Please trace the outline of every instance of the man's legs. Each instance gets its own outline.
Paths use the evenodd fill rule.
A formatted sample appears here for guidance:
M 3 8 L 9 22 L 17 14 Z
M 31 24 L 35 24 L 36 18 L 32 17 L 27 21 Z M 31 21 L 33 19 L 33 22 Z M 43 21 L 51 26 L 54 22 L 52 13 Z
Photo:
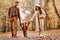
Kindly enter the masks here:
M 16 17 L 12 18 L 14 19 L 14 37 L 18 36 L 17 35 L 17 18 Z
M 11 19 L 9 19 L 9 23 L 11 34 L 12 32 L 12 38 L 14 34 L 13 31 L 13 20 Z

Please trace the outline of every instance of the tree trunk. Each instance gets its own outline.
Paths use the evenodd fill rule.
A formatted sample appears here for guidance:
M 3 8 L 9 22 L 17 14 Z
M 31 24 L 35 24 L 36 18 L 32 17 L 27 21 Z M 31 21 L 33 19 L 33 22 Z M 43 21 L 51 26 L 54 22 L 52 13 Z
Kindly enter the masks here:
M 58 11 L 55 4 L 55 0 L 52 0 L 54 9 L 55 9 L 55 12 L 60 19 L 60 17 Z

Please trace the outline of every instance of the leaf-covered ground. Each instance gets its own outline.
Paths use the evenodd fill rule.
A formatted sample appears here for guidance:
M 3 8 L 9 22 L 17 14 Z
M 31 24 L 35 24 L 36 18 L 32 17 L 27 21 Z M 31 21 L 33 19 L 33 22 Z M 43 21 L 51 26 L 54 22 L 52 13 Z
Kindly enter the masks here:
M 42 33 L 41 31 L 41 35 L 38 35 L 39 33 L 35 31 L 28 31 L 28 35 L 27 36 L 29 36 L 27 38 L 23 36 L 23 34 L 22 31 L 18 32 L 18 35 L 17 34 L 18 38 L 11 38 L 11 35 L 10 32 L 7 32 L 7 33 L 0 33 L 0 40 L 60 40 L 60 30 L 50 30 L 50 31 L 46 31 Z M 42 36 L 41 36 L 42 35 Z

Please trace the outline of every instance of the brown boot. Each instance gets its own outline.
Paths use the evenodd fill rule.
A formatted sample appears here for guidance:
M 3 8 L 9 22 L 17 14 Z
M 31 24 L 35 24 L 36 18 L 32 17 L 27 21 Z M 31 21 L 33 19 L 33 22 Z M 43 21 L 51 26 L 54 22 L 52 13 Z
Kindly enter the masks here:
M 14 38 L 18 38 L 16 33 L 14 36 Z
M 12 33 L 12 39 L 14 37 L 14 33 Z

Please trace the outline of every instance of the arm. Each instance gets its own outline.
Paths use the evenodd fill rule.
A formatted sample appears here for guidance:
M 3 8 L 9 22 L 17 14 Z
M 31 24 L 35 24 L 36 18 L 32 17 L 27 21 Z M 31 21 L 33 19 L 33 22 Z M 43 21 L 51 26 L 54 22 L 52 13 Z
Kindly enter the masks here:
M 33 15 L 31 19 L 32 21 L 37 14 L 37 10 Z
M 19 10 L 19 7 L 18 9 L 18 16 L 20 23 L 19 21 L 20 25 L 21 27 L 21 18 Z
M 42 15 L 44 19 L 46 16 L 46 14 L 44 10 L 42 8 L 41 11 L 42 9 Z
M 38 17 L 41 18 L 45 18 L 46 16 L 46 14 L 44 10 L 42 9 L 41 8 L 42 14 Z
M 8 11 L 8 18 L 10 18 L 10 12 L 11 8 L 9 8 Z
M 18 16 L 20 22 L 21 20 L 19 9 L 18 10 Z

